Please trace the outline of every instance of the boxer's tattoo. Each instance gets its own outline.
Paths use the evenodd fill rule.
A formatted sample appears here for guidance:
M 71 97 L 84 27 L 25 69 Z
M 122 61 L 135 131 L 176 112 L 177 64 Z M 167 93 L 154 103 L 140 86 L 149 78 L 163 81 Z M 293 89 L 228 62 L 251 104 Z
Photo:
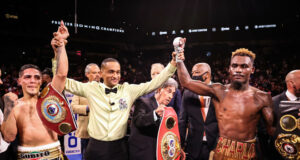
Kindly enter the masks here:
M 15 104 L 15 101 L 9 98 L 11 97 L 7 96 L 4 96 L 4 106 L 5 104 L 4 113 L 4 122 L 6 121 L 13 108 Z

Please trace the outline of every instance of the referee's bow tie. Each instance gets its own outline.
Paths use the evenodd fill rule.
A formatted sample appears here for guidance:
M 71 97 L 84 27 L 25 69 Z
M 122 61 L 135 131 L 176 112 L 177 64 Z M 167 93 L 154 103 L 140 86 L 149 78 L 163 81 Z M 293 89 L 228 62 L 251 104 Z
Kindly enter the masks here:
M 109 89 L 110 88 L 105 88 L 105 94 L 109 94 L 111 92 L 117 93 L 117 88 Z

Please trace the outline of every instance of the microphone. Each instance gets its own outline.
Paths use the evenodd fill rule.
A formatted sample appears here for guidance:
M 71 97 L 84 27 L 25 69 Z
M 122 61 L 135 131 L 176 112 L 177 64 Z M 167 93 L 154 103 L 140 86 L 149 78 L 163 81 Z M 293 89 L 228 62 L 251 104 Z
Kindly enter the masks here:
M 116 103 L 114 102 L 109 101 L 110 106 L 111 105 L 114 105 Z
M 182 62 L 182 60 L 178 60 L 178 55 L 181 51 L 182 53 L 185 46 L 185 43 L 182 37 L 176 37 L 173 41 L 174 51 L 175 49 L 176 55 L 176 62 Z

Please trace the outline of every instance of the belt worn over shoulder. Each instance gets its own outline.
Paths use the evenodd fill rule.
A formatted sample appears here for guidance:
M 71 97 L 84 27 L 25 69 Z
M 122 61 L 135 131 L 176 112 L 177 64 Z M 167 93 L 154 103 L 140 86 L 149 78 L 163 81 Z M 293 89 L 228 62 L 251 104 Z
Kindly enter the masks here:
M 77 126 L 74 116 L 74 115 L 67 100 L 66 99 L 63 94 L 59 93 L 51 84 L 49 84 L 45 87 L 41 93 L 36 106 L 38 114 L 44 125 L 61 135 L 67 134 L 75 130 L 76 130 Z

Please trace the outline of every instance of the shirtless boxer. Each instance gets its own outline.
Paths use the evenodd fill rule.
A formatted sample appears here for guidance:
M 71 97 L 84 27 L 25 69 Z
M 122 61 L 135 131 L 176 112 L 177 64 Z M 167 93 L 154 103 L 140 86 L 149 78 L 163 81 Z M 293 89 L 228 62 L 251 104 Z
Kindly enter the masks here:
M 62 153 L 58 139 L 57 134 L 53 131 L 44 126 L 41 120 L 38 115 L 36 108 L 36 104 L 38 99 L 40 86 L 42 85 L 41 73 L 40 69 L 36 65 L 28 64 L 21 67 L 19 75 L 18 83 L 21 85 L 24 96 L 18 100 L 16 104 L 10 103 L 14 106 L 10 113 L 8 111 L 4 112 L 4 121 L 1 127 L 1 130 L 4 137 L 5 141 L 12 142 L 16 138 L 17 133 L 19 137 L 18 155 L 18 159 L 27 159 L 25 160 L 36 159 L 59 160 L 63 159 Z M 59 92 L 63 91 L 65 80 L 66 77 L 60 75 L 64 75 L 68 68 L 59 68 L 51 83 L 54 88 Z M 57 42 L 58 49 L 62 49 L 64 50 L 58 57 L 58 63 L 60 63 L 62 59 L 67 59 L 65 50 L 60 46 L 64 46 L 64 42 L 60 40 L 61 44 Z M 62 33 L 66 32 L 66 29 L 63 24 L 62 24 L 54 35 L 59 39 L 61 34 Z M 9 106 L 5 108 L 9 108 L 13 106 Z
M 214 105 L 217 118 L 220 136 L 216 148 L 211 153 L 210 159 L 220 160 L 219 159 L 225 160 L 230 159 L 255 159 L 255 149 L 256 127 L 261 115 L 263 116 L 267 124 L 269 134 L 273 133 L 272 125 L 273 121 L 272 106 L 272 102 L 271 95 L 249 85 L 250 76 L 254 71 L 254 65 L 255 54 L 247 49 L 242 48 L 235 50 L 232 54 L 229 70 L 231 83 L 227 85 L 223 85 L 218 83 L 215 83 L 208 85 L 199 81 L 192 80 L 183 62 L 177 62 L 179 80 L 182 86 L 200 95 L 210 96 Z

